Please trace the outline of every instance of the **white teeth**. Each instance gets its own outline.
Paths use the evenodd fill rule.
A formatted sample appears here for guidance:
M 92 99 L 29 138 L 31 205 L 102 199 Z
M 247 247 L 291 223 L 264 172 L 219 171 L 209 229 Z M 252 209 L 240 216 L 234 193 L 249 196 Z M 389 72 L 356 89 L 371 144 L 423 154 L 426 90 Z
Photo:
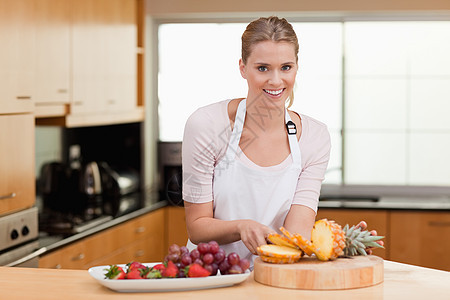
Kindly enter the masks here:
M 267 90 L 265 89 L 264 91 L 272 95 L 276 95 L 275 96 L 280 94 L 283 90 L 284 89 L 276 90 Z

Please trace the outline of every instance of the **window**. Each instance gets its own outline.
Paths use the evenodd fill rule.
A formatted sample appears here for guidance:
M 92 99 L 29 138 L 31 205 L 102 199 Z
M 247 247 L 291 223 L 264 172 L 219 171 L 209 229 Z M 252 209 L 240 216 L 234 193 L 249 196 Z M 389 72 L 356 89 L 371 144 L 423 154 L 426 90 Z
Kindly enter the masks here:
M 353 22 L 293 22 L 300 44 L 298 77 L 293 110 L 313 117 L 327 124 L 332 138 L 332 152 L 325 183 L 409 185 L 450 185 L 450 119 L 447 115 L 450 108 L 450 22 L 411 21 L 383 22 Z M 181 141 L 185 122 L 189 115 L 198 107 L 229 98 L 245 97 L 247 88 L 245 80 L 239 75 L 238 62 L 240 55 L 240 38 L 247 25 L 242 23 L 180 23 L 159 25 L 158 47 L 159 71 L 158 78 L 160 141 Z

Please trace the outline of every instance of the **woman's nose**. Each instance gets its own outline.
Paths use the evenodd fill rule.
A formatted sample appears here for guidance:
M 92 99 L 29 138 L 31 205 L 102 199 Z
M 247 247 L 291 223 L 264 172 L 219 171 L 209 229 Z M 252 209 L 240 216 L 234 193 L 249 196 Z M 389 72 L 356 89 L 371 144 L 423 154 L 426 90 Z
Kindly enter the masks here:
M 279 71 L 275 71 L 271 72 L 271 75 L 269 79 L 269 84 L 271 84 L 275 86 L 280 84 L 282 83 L 282 79 L 281 75 Z

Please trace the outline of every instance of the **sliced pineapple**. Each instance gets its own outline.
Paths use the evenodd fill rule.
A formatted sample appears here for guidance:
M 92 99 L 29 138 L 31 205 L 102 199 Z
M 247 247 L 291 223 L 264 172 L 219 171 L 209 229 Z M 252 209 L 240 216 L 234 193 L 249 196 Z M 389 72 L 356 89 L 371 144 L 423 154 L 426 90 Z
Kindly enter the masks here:
M 281 227 L 280 230 L 286 237 L 300 248 L 305 253 L 310 257 L 313 253 L 313 245 L 308 240 L 304 239 L 301 235 L 297 234 L 293 234 L 291 233 L 283 227 Z
M 303 252 L 299 249 L 295 249 L 291 247 L 270 244 L 266 245 L 262 245 L 257 248 L 257 253 L 262 257 L 270 257 L 285 260 L 294 262 L 299 260 L 302 256 Z
M 285 236 L 276 233 L 274 234 L 269 234 L 267 238 L 270 242 L 276 245 L 289 247 L 297 249 L 299 248 L 296 244 Z
M 258 257 L 260 257 L 262 261 L 269 263 L 280 264 L 290 264 L 298 262 L 300 259 L 281 258 L 279 258 L 263 256 L 262 255 Z

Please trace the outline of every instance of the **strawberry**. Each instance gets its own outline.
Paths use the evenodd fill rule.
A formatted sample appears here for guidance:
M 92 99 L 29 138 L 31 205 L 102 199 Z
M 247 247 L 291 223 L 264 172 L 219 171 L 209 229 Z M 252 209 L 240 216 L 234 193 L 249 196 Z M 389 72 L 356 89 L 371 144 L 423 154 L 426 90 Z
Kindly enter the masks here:
M 162 276 L 162 277 L 166 278 L 171 277 L 169 278 L 174 278 L 178 276 L 179 272 L 179 270 L 177 266 L 171 261 L 168 261 L 167 264 L 166 268 L 161 272 Z
M 155 269 L 161 271 L 161 272 L 166 268 L 164 264 L 160 263 L 161 264 L 158 264 L 152 267 L 152 269 Z
M 198 264 L 196 263 L 190 264 L 192 265 L 187 266 L 185 271 L 186 277 L 206 277 L 210 275 L 212 273 L 210 272 Z
M 114 265 L 111 265 L 109 269 L 104 269 L 108 272 L 105 274 L 105 278 L 116 280 L 125 279 L 126 275 L 125 277 L 126 274 L 122 268 L 118 266 Z
M 134 268 L 126 274 L 126 279 L 144 279 L 146 275 L 147 274 L 146 269 L 142 269 Z
M 136 268 L 137 269 L 146 269 L 147 267 L 139 262 L 131 262 L 127 264 L 128 270 L 128 272 Z

